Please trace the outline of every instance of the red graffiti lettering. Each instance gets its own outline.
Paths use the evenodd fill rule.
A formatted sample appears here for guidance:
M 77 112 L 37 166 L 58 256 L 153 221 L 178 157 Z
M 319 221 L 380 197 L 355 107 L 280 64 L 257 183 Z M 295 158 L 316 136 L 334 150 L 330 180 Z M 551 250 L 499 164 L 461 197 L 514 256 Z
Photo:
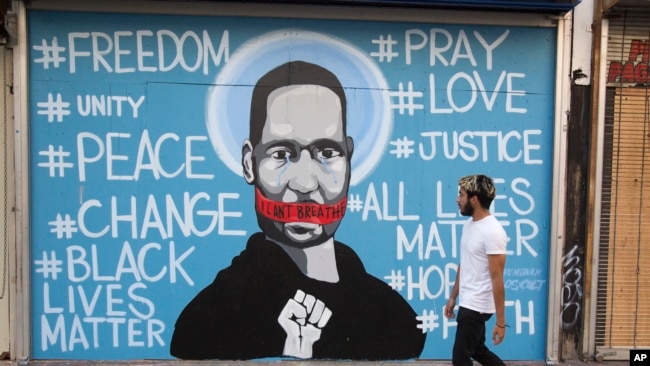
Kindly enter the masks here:
M 626 62 L 623 64 L 617 61 L 612 61 L 609 66 L 607 81 L 609 83 L 631 83 L 635 84 L 640 83 L 648 83 L 650 80 L 648 73 L 648 62 L 639 62 L 635 64 L 634 62 Z
M 632 40 L 629 53 L 628 60 L 631 61 L 639 61 L 646 62 L 650 61 L 650 45 L 648 40 L 634 39 L 636 40 Z M 639 60 L 639 56 L 642 58 Z

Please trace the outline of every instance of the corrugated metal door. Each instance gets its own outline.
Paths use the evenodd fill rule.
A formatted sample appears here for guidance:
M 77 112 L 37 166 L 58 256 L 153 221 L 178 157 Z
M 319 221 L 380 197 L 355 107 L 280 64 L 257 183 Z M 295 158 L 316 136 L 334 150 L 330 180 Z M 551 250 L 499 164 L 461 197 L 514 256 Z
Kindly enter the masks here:
M 12 58 L 13 52 L 5 46 L 0 45 L 0 68 L 2 72 L 0 78 L 1 85 L 0 90 L 0 114 L 3 118 L 0 122 L 0 140 L 2 145 L 0 149 L 0 173 L 2 177 L 0 181 L 0 190 L 2 194 L 0 201 L 2 208 L 0 212 L 0 360 L 6 359 L 9 354 L 10 341 L 9 312 L 9 295 L 10 265 L 9 261 L 10 253 L 10 246 L 13 242 L 13 236 L 11 230 L 14 224 L 11 214 L 13 204 L 12 193 L 13 195 L 12 184 L 13 174 L 11 170 L 13 158 L 12 127 L 13 99 L 11 94 L 12 78 Z
M 608 42 L 608 70 L 604 146 L 603 186 L 598 269 L 595 346 L 597 353 L 604 355 L 607 359 L 629 359 L 629 349 L 650 348 L 650 252 L 650 97 L 648 69 L 650 58 L 650 10 L 646 8 L 614 9 L 610 15 L 610 36 Z

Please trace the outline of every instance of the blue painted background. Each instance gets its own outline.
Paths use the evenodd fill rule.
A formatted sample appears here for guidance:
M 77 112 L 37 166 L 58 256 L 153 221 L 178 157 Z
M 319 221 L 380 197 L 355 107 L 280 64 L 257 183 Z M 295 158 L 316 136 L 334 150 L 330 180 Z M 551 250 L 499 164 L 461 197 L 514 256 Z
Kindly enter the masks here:
M 32 11 L 29 15 L 32 284 L 33 309 L 33 359 L 170 359 L 168 348 L 175 319 L 185 304 L 243 249 L 248 236 L 258 230 L 254 212 L 253 189 L 223 157 L 231 152 L 236 159 L 247 131 L 248 102 L 244 96 L 262 69 L 280 60 L 307 57 L 340 71 L 347 89 L 355 151 L 347 213 L 335 237 L 358 252 L 368 272 L 392 285 L 416 310 L 428 335 L 422 359 L 450 359 L 455 325 L 441 316 L 455 276 L 461 221 L 455 202 L 458 177 L 479 172 L 496 178 L 498 196 L 491 208 L 506 228 L 510 241 L 505 275 L 508 329 L 506 341 L 495 350 L 505 359 L 536 360 L 544 359 L 546 325 L 553 144 L 553 103 L 556 36 L 554 28 L 431 24 L 419 23 L 71 13 Z M 214 146 L 208 131 L 210 113 L 228 117 L 230 131 L 218 130 L 223 144 Z M 240 82 L 213 95 L 213 84 L 235 78 Z M 365 74 L 348 72 L 371 62 Z M 89 110 L 87 101 L 108 102 Z M 208 42 L 214 46 L 214 55 L 203 52 Z M 488 53 L 486 47 L 501 38 L 501 42 Z M 355 167 L 367 174 L 355 177 Z M 229 68 L 231 79 L 220 73 Z

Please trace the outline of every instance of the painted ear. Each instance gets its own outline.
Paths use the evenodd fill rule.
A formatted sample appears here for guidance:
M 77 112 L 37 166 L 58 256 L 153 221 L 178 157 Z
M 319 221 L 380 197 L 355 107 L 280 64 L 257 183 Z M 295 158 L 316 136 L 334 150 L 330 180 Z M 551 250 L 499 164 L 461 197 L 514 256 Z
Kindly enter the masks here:
M 242 162 L 243 174 L 245 181 L 249 184 L 253 184 L 255 179 L 254 171 L 253 166 L 253 148 L 251 143 L 249 140 L 245 140 L 242 149 Z
M 347 136 L 346 141 L 348 153 L 348 160 L 350 160 L 352 156 L 354 148 L 354 142 L 352 138 L 353 137 Z

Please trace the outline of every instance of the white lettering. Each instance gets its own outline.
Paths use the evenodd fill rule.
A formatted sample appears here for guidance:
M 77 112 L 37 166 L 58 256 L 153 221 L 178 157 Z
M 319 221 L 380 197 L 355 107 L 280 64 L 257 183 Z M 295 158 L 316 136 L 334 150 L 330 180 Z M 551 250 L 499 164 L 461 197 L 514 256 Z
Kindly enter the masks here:
M 104 72 L 120 74 L 143 72 L 167 72 L 180 68 L 188 72 L 202 71 L 204 75 L 209 75 L 212 71 L 210 66 L 218 66 L 229 61 L 229 31 L 223 31 L 219 45 L 216 50 L 209 33 L 204 29 L 200 34 L 188 30 L 179 35 L 170 30 L 160 30 L 154 34 L 152 30 L 139 30 L 135 31 L 116 31 L 112 33 L 96 32 L 72 32 L 68 34 L 68 45 L 70 73 L 76 73 L 80 64 L 84 62 L 92 62 L 92 71 L 97 72 Z M 144 60 L 155 60 L 159 60 L 157 65 L 150 63 L 146 64 Z M 155 37 L 155 42 L 148 41 L 147 37 Z M 166 55 L 173 55 L 170 61 L 166 59 Z M 145 49 L 148 44 L 157 46 Z M 188 55 L 193 55 L 191 60 Z

